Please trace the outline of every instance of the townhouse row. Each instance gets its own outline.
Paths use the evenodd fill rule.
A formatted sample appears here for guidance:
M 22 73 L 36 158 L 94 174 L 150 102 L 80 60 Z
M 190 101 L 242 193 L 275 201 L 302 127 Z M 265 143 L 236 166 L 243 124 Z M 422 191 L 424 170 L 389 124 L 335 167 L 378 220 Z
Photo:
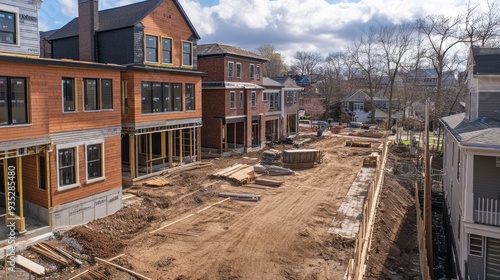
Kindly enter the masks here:
M 14 212 L 6 212 L 6 221 L 15 219 L 19 231 L 24 232 L 30 223 L 42 223 L 52 229 L 67 225 L 81 224 L 116 212 L 122 207 L 122 187 L 170 168 L 199 161 L 205 153 L 223 156 L 235 151 L 245 152 L 264 147 L 266 141 L 277 141 L 298 131 L 298 96 L 302 89 L 291 80 L 281 83 L 262 77 L 263 66 L 267 59 L 237 47 L 220 44 L 198 45 L 199 35 L 177 0 L 150 0 L 99 12 L 97 0 L 78 0 L 78 16 L 58 30 L 38 33 L 38 10 L 42 1 L 34 0 L 19 1 L 0 0 L 0 145 L 0 204 L 4 212 L 11 196 L 15 201 Z M 15 192 L 9 192 L 9 186 L 15 186 Z

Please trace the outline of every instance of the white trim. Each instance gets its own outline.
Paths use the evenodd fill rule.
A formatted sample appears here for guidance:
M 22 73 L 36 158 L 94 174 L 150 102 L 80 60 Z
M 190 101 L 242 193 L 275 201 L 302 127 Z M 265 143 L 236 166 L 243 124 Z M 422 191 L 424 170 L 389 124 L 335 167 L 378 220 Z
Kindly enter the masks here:
M 468 234 L 468 255 L 478 257 L 483 257 L 484 252 L 485 242 L 484 237 L 481 235 L 472 234 Z M 471 254 L 471 241 L 472 235 L 475 235 L 475 237 L 479 237 L 481 241 L 481 250 L 479 253 L 479 255 L 475 254 Z
M 228 61 L 228 78 L 234 78 L 235 74 L 234 76 L 235 68 L 235 63 L 232 61 Z M 230 67 L 229 66 L 231 63 L 233 67 L 231 68 L 233 68 L 232 71 L 229 71 Z
M 229 94 L 230 99 L 229 102 L 230 100 L 229 107 L 231 109 L 236 109 L 236 92 L 234 91 L 230 91 Z M 233 100 L 232 102 L 231 100 L 231 95 L 233 96 Z M 231 101 L 232 103 L 231 105 Z
M 249 78 L 250 80 L 254 80 L 255 78 L 255 64 L 249 64 Z M 253 67 L 253 72 L 252 70 Z
M 102 181 L 106 179 L 105 172 L 105 157 L 104 150 L 105 152 L 104 145 L 104 141 L 103 139 L 101 140 L 94 140 L 86 142 L 84 146 L 85 148 L 85 167 L 86 183 L 88 184 L 93 183 L 98 181 Z M 87 147 L 90 145 L 97 145 L 97 144 L 101 145 L 101 160 L 100 158 L 101 164 L 101 176 L 96 178 L 89 179 L 88 172 L 88 162 Z
M 236 63 L 235 74 L 235 78 L 240 79 L 241 79 L 242 73 L 242 64 L 240 63 Z M 239 64 L 240 68 L 239 77 L 238 74 L 238 70 L 237 72 L 238 66 Z
M 500 239 L 500 227 L 494 226 L 490 226 L 481 224 L 473 223 L 463 222 L 463 226 L 465 230 L 465 233 L 470 234 L 474 234 L 497 239 Z
M 63 145 L 58 145 L 56 148 L 56 160 L 57 182 L 57 189 L 58 191 L 62 191 L 78 187 L 82 186 L 81 185 L 79 181 L 79 146 L 76 144 L 61 144 Z M 67 185 L 61 186 L 60 185 L 60 171 L 59 154 L 59 150 L 63 150 L 61 149 L 74 149 L 74 155 L 73 160 L 74 158 L 75 183 Z

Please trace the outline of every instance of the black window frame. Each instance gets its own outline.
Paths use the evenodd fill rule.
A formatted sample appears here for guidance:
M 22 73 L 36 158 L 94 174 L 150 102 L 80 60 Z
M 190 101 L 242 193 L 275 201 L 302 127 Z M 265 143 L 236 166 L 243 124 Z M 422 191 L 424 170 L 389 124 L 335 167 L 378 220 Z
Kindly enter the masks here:
M 259 80 L 260 82 L 261 76 L 261 65 L 259 64 L 257 64 L 256 69 L 256 76 L 257 80 Z
M 89 144 L 85 146 L 85 150 L 86 160 L 85 159 L 86 167 L 86 177 L 87 181 L 102 179 L 104 176 L 103 165 L 104 167 L 103 156 L 103 143 L 92 143 L 94 144 Z
M 70 147 L 58 149 L 58 155 L 57 153 L 58 161 L 58 188 L 62 188 L 74 186 L 74 185 L 78 184 L 78 172 L 77 163 L 78 151 L 77 147 Z M 64 155 L 60 155 L 66 151 L 72 151 L 67 155 L 72 157 L 69 159 L 64 159 Z M 68 182 L 64 182 L 68 174 L 68 170 L 71 177 L 68 179 L 72 179 Z M 65 170 L 65 172 L 62 171 Z
M 152 35 L 147 35 L 146 33 L 145 38 L 145 56 L 144 58 L 146 62 L 158 62 L 158 36 Z M 151 60 L 150 57 L 154 52 L 154 60 Z M 153 46 L 153 41 L 149 39 L 154 39 L 154 44 Z
M 141 114 L 151 114 L 171 112 L 184 112 L 183 103 L 183 96 L 185 96 L 182 87 L 183 83 L 163 83 L 159 82 L 141 81 Z M 194 109 L 195 107 L 195 95 L 194 93 L 192 103 Z M 156 98 L 155 95 L 154 85 L 160 89 L 156 93 Z M 193 86 L 193 92 L 194 90 L 194 84 L 188 84 Z
M 100 82 L 100 98 L 101 110 L 113 110 L 113 84 L 112 79 L 101 79 Z
M 37 171 L 38 177 L 38 189 L 45 190 L 47 189 L 47 174 L 46 169 L 47 165 L 46 163 L 46 159 L 45 155 L 41 155 L 41 154 L 37 156 L 37 165 L 38 173 Z
M 7 20 L 2 20 L 2 25 L 0 25 L 0 44 L 17 45 L 18 45 L 18 14 L 14 12 L 2 10 L 0 10 L 0 18 L 7 18 Z M 8 25 L 9 21 L 11 21 L 11 25 Z M 12 18 L 8 19 L 10 15 Z M 12 38 L 9 41 L 8 38 Z
M 21 77 L 0 76 L 0 107 L 4 113 L 4 115 L 0 117 L 0 126 L 17 125 L 30 124 L 29 115 L 29 97 L 27 89 L 28 87 L 28 82 L 27 78 Z M 20 81 L 21 83 L 21 87 L 18 86 Z M 20 89 L 20 92 L 16 91 Z
M 99 100 L 99 83 L 98 79 L 94 78 L 84 78 L 83 81 L 83 91 L 84 107 L 84 111 L 98 111 L 100 107 Z M 95 103 L 94 105 L 90 104 L 91 98 L 92 97 L 90 92 L 89 91 L 89 85 L 91 85 L 95 87 L 94 99 Z M 93 84 L 89 84 L 89 82 L 96 82 Z
M 192 66 L 193 64 L 193 46 L 192 42 L 186 41 L 182 41 L 182 66 Z M 189 45 L 189 52 L 186 52 L 186 46 Z M 186 63 L 186 59 L 188 59 L 188 63 Z
M 77 106 L 77 100 L 75 86 L 75 78 L 63 77 L 62 80 L 62 84 L 63 112 L 76 112 Z
M 172 64 L 172 39 L 170 38 L 163 37 L 161 38 L 162 56 L 162 63 L 167 64 Z M 167 42 L 168 40 L 169 44 L 167 50 L 165 47 L 168 45 L 165 45 L 166 40 Z M 167 56 L 168 60 L 166 61 L 165 59 Z
M 191 83 L 186 83 L 185 86 L 185 110 L 188 111 L 194 111 L 196 110 L 195 103 L 195 84 Z

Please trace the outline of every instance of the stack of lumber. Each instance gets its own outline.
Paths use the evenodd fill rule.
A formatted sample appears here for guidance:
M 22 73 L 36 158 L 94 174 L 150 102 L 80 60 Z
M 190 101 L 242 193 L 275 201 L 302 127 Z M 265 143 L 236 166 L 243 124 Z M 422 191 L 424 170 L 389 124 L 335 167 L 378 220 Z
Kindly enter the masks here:
M 294 171 L 290 169 L 278 166 L 272 165 L 267 165 L 257 164 L 253 167 L 255 172 L 262 174 L 273 176 L 290 175 L 294 173 Z
M 278 187 L 282 185 L 283 183 L 283 181 L 269 179 L 263 178 L 259 178 L 255 180 L 255 184 L 261 185 L 274 187 Z
M 39 244 L 34 244 L 29 248 L 32 250 L 42 256 L 54 262 L 55 262 L 64 267 L 69 265 L 73 260 L 73 258 L 61 255 L 55 251 L 54 247 L 53 247 L 45 243 L 37 243 Z
M 321 153 L 319 150 L 311 149 L 301 149 L 299 150 L 287 150 L 283 151 L 283 166 L 291 168 L 310 168 L 315 166 L 315 163 L 321 163 Z
M 350 141 L 346 141 L 346 146 L 355 147 L 360 147 L 369 148 L 371 147 L 371 143 L 370 142 L 366 142 L 354 141 L 351 139 Z
M 230 179 L 238 184 L 244 184 L 253 182 L 255 179 L 255 173 L 253 167 L 245 164 L 239 164 L 239 163 L 232 166 L 216 172 L 216 173 L 212 174 L 213 177 Z
M 249 201 L 256 201 L 260 200 L 261 195 L 253 194 L 247 194 L 229 193 L 220 193 L 219 196 L 221 197 L 225 197 L 238 200 Z

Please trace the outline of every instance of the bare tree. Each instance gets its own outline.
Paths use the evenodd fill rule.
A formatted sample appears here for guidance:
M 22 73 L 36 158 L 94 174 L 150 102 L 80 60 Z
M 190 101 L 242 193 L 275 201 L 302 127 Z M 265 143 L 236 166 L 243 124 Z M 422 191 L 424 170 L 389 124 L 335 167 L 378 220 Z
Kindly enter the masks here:
M 324 63 L 319 68 L 320 79 L 318 82 L 318 88 L 323 98 L 325 106 L 327 110 L 326 113 L 330 116 L 336 118 L 340 117 L 341 102 L 346 93 L 350 92 L 349 84 L 347 83 L 346 74 L 347 65 L 349 62 L 345 53 L 341 52 L 330 53 L 326 58 Z
M 298 74 L 303 75 L 312 75 L 319 63 L 323 61 L 323 58 L 321 53 L 315 52 L 297 51 L 294 56 L 295 62 L 293 66 L 292 67 Z
M 377 54 L 376 35 L 376 30 L 372 27 L 367 34 L 356 39 L 354 41 L 353 47 L 349 51 L 350 58 L 359 68 L 366 79 L 366 86 L 368 90 L 370 98 L 371 116 L 371 122 L 375 124 L 375 115 L 376 109 L 374 101 L 374 96 L 376 87 L 382 76 L 384 65 L 378 52 Z
M 386 25 L 379 28 L 377 35 L 377 42 L 381 45 L 383 52 L 383 57 L 386 63 L 385 68 L 388 79 L 389 105 L 388 114 L 387 130 L 391 129 L 392 123 L 392 116 L 394 89 L 395 83 L 398 76 L 401 64 L 403 59 L 409 50 L 414 40 L 413 36 L 415 29 L 413 25 L 409 23 L 404 23 L 398 26 L 392 26 Z
M 490 46 L 494 44 L 498 44 L 498 41 L 493 39 L 499 35 L 500 29 L 500 2 L 497 0 L 487 1 L 487 11 L 482 11 L 479 5 L 472 2 L 472 0 L 469 0 L 467 4 L 467 8 L 463 16 L 465 27 L 464 27 L 465 35 L 470 46 L 477 44 L 481 46 Z
M 286 66 L 284 62 L 283 58 L 281 54 L 276 52 L 274 46 L 269 44 L 263 44 L 256 49 L 256 52 L 262 56 L 269 59 L 263 66 L 263 76 L 268 77 L 272 77 L 281 75 L 286 74 Z

